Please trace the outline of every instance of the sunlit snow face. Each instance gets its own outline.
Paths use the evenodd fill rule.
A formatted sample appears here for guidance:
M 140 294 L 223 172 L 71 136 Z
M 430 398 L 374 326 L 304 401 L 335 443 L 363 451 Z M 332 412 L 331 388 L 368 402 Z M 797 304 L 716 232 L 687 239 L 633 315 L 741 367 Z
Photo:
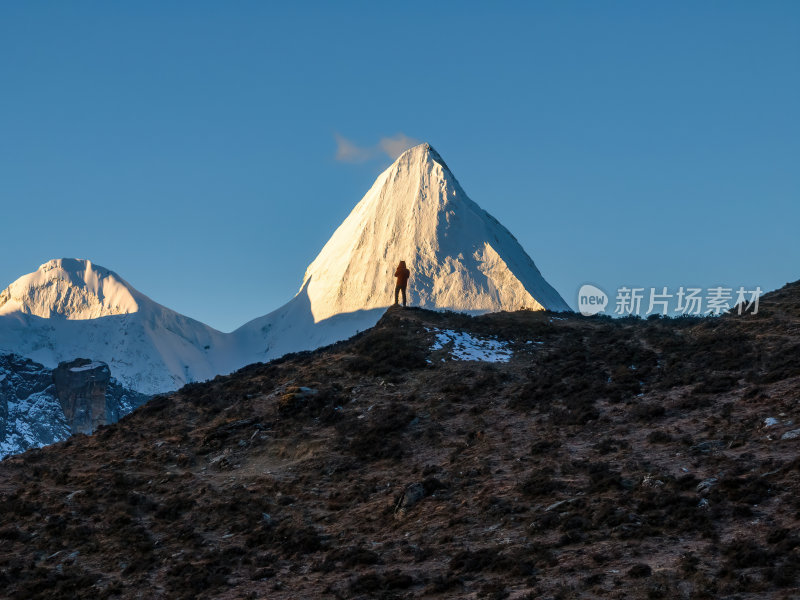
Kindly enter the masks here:
M 137 312 L 139 307 L 131 289 L 113 273 L 86 260 L 70 259 L 58 259 L 44 264 L 36 271 L 20 278 L 0 294 L 0 315 L 18 312 L 44 318 L 62 317 L 71 320 L 81 320 Z
M 316 323 L 336 315 L 387 307 L 393 303 L 395 282 L 393 274 L 399 260 L 405 260 L 412 275 L 407 289 L 410 304 L 424 308 L 474 312 L 528 309 L 569 310 L 568 305 L 544 279 L 529 256 L 507 229 L 471 200 L 437 153 L 426 143 L 410 149 L 376 179 L 375 183 L 336 231 L 307 270 L 300 296 L 306 300 Z

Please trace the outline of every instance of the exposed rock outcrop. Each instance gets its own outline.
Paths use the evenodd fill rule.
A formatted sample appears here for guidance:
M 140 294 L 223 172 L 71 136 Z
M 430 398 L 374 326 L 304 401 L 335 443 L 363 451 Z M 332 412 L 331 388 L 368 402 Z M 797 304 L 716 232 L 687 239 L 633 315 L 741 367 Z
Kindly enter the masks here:
M 87 359 L 79 359 L 61 364 L 53 371 L 31 360 L 10 354 L 0 356 L 0 458 L 64 440 L 74 433 L 91 433 L 101 425 L 115 422 L 145 402 L 150 397 L 126 389 L 113 378 L 108 364 Z
M 89 434 L 99 426 L 113 422 L 108 413 L 106 394 L 111 377 L 109 367 L 104 363 L 81 358 L 61 363 L 52 371 L 58 399 L 72 433 L 84 433 Z

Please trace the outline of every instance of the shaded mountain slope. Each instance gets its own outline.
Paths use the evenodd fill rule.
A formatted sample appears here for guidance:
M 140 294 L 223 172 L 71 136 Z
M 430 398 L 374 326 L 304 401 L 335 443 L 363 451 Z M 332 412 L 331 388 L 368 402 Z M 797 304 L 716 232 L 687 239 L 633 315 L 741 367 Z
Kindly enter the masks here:
M 334 598 L 726 598 L 797 597 L 800 553 L 800 282 L 763 297 L 760 314 L 709 319 L 609 319 L 526 311 L 472 317 L 413 309 L 389 310 L 376 327 L 334 346 L 261 364 L 157 398 L 113 426 L 0 462 L 0 582 L 7 597 Z M 470 354 L 484 361 L 457 360 Z

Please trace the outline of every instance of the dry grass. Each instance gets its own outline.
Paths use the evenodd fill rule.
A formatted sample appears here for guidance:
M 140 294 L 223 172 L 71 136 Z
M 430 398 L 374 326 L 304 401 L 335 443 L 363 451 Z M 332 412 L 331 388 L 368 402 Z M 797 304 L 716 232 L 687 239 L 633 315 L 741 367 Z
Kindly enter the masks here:
M 689 319 L 615 320 L 572 316 L 557 320 L 542 312 L 503 313 L 476 318 L 410 309 L 389 311 L 376 328 L 325 350 L 293 355 L 155 399 L 114 426 L 0 463 L 0 580 L 5 598 L 246 598 L 250 597 L 411 598 L 788 598 L 797 596 L 800 571 L 800 464 L 797 440 L 780 440 L 781 433 L 800 426 L 800 285 L 793 284 L 764 300 L 759 316 Z M 510 363 L 427 362 L 432 327 L 460 329 L 508 340 L 516 352 Z M 779 418 L 779 426 L 763 428 L 767 416 Z

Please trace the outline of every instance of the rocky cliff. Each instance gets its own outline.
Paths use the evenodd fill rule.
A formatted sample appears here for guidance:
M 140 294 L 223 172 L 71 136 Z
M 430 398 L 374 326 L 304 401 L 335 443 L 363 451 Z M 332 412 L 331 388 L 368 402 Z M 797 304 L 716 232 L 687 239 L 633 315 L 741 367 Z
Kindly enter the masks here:
M 99 426 L 113 422 L 108 413 L 106 394 L 110 381 L 110 369 L 106 364 L 85 359 L 77 359 L 73 361 L 60 363 L 52 374 L 58 399 L 72 433 L 91 433 Z
M 53 371 L 34 361 L 13 355 L 0 355 L 0 458 L 67 439 L 73 433 L 91 433 L 101 425 L 113 423 L 146 401 L 149 397 L 126 389 L 113 378 L 107 364 L 83 358 L 61 363 Z

